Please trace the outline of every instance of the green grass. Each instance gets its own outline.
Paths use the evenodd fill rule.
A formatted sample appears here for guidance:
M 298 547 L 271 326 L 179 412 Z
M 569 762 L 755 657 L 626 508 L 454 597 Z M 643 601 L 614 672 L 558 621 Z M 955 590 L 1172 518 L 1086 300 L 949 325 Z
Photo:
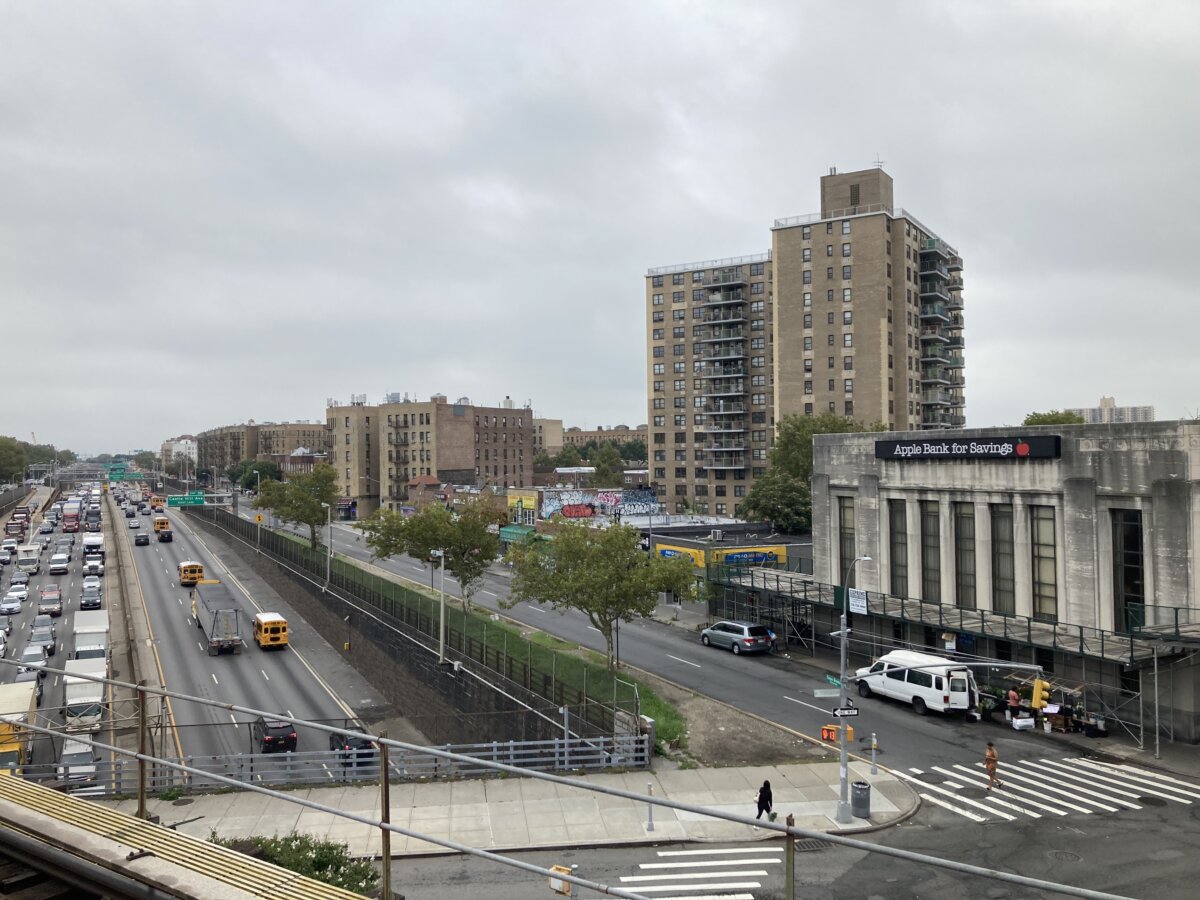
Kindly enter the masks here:
M 654 720 L 658 741 L 665 745 L 674 743 L 680 747 L 686 746 L 686 721 L 677 708 L 660 697 L 650 688 L 639 684 L 642 714 Z

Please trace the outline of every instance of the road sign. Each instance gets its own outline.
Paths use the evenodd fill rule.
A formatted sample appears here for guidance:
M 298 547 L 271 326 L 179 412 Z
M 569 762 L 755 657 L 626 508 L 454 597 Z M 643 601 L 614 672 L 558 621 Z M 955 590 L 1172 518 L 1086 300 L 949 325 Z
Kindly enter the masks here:
M 202 498 L 205 496 L 205 492 L 202 490 L 192 490 L 187 492 L 185 496 L 194 498 L 197 497 Z
M 255 523 L 261 524 L 264 520 L 264 516 L 260 513 L 255 515 Z
M 867 595 L 865 590 L 853 588 L 848 589 L 849 603 L 849 612 L 867 615 Z
M 859 709 L 855 707 L 843 707 L 841 708 L 835 708 L 832 712 L 835 717 L 854 717 L 859 715 Z
M 167 507 L 204 506 L 204 496 L 199 496 L 169 495 L 167 498 Z
M 828 674 L 824 677 L 827 683 L 841 688 L 842 683 L 840 678 L 837 675 Z
M 815 689 L 812 691 L 814 698 L 831 698 L 840 696 L 841 692 L 840 688 L 827 688 L 823 689 Z

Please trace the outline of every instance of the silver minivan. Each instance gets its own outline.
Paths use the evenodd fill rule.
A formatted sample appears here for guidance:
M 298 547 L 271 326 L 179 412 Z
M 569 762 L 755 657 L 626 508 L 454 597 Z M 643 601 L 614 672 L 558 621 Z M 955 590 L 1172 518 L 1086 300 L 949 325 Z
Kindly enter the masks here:
M 771 649 L 772 641 L 769 629 L 765 626 L 754 622 L 738 620 L 728 620 L 717 622 L 701 631 L 701 644 L 728 649 L 736 655 L 746 652 L 767 652 Z

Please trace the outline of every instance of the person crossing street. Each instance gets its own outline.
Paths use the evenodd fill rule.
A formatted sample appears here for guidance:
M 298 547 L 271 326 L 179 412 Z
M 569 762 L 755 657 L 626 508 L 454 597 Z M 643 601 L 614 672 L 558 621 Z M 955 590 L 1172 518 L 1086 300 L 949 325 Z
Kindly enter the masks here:
M 988 741 L 985 755 L 984 764 L 988 774 L 988 784 L 986 790 L 991 791 L 993 787 L 1003 787 L 1003 782 L 997 778 L 998 760 L 999 762 L 998 753 L 993 743 Z

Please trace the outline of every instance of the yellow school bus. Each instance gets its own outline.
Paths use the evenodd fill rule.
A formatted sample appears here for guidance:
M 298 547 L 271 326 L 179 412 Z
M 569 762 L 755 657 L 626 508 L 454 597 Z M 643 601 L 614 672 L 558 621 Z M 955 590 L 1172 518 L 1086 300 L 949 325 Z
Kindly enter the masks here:
M 202 564 L 197 561 L 186 560 L 179 563 L 178 568 L 180 586 L 193 586 L 204 579 L 204 568 Z
M 278 613 L 266 612 L 256 614 L 254 618 L 254 638 L 260 649 L 285 649 L 288 645 L 288 625 L 286 619 Z
M 155 516 L 153 520 L 153 526 L 155 533 L 170 529 L 170 524 L 168 518 L 165 516 Z

